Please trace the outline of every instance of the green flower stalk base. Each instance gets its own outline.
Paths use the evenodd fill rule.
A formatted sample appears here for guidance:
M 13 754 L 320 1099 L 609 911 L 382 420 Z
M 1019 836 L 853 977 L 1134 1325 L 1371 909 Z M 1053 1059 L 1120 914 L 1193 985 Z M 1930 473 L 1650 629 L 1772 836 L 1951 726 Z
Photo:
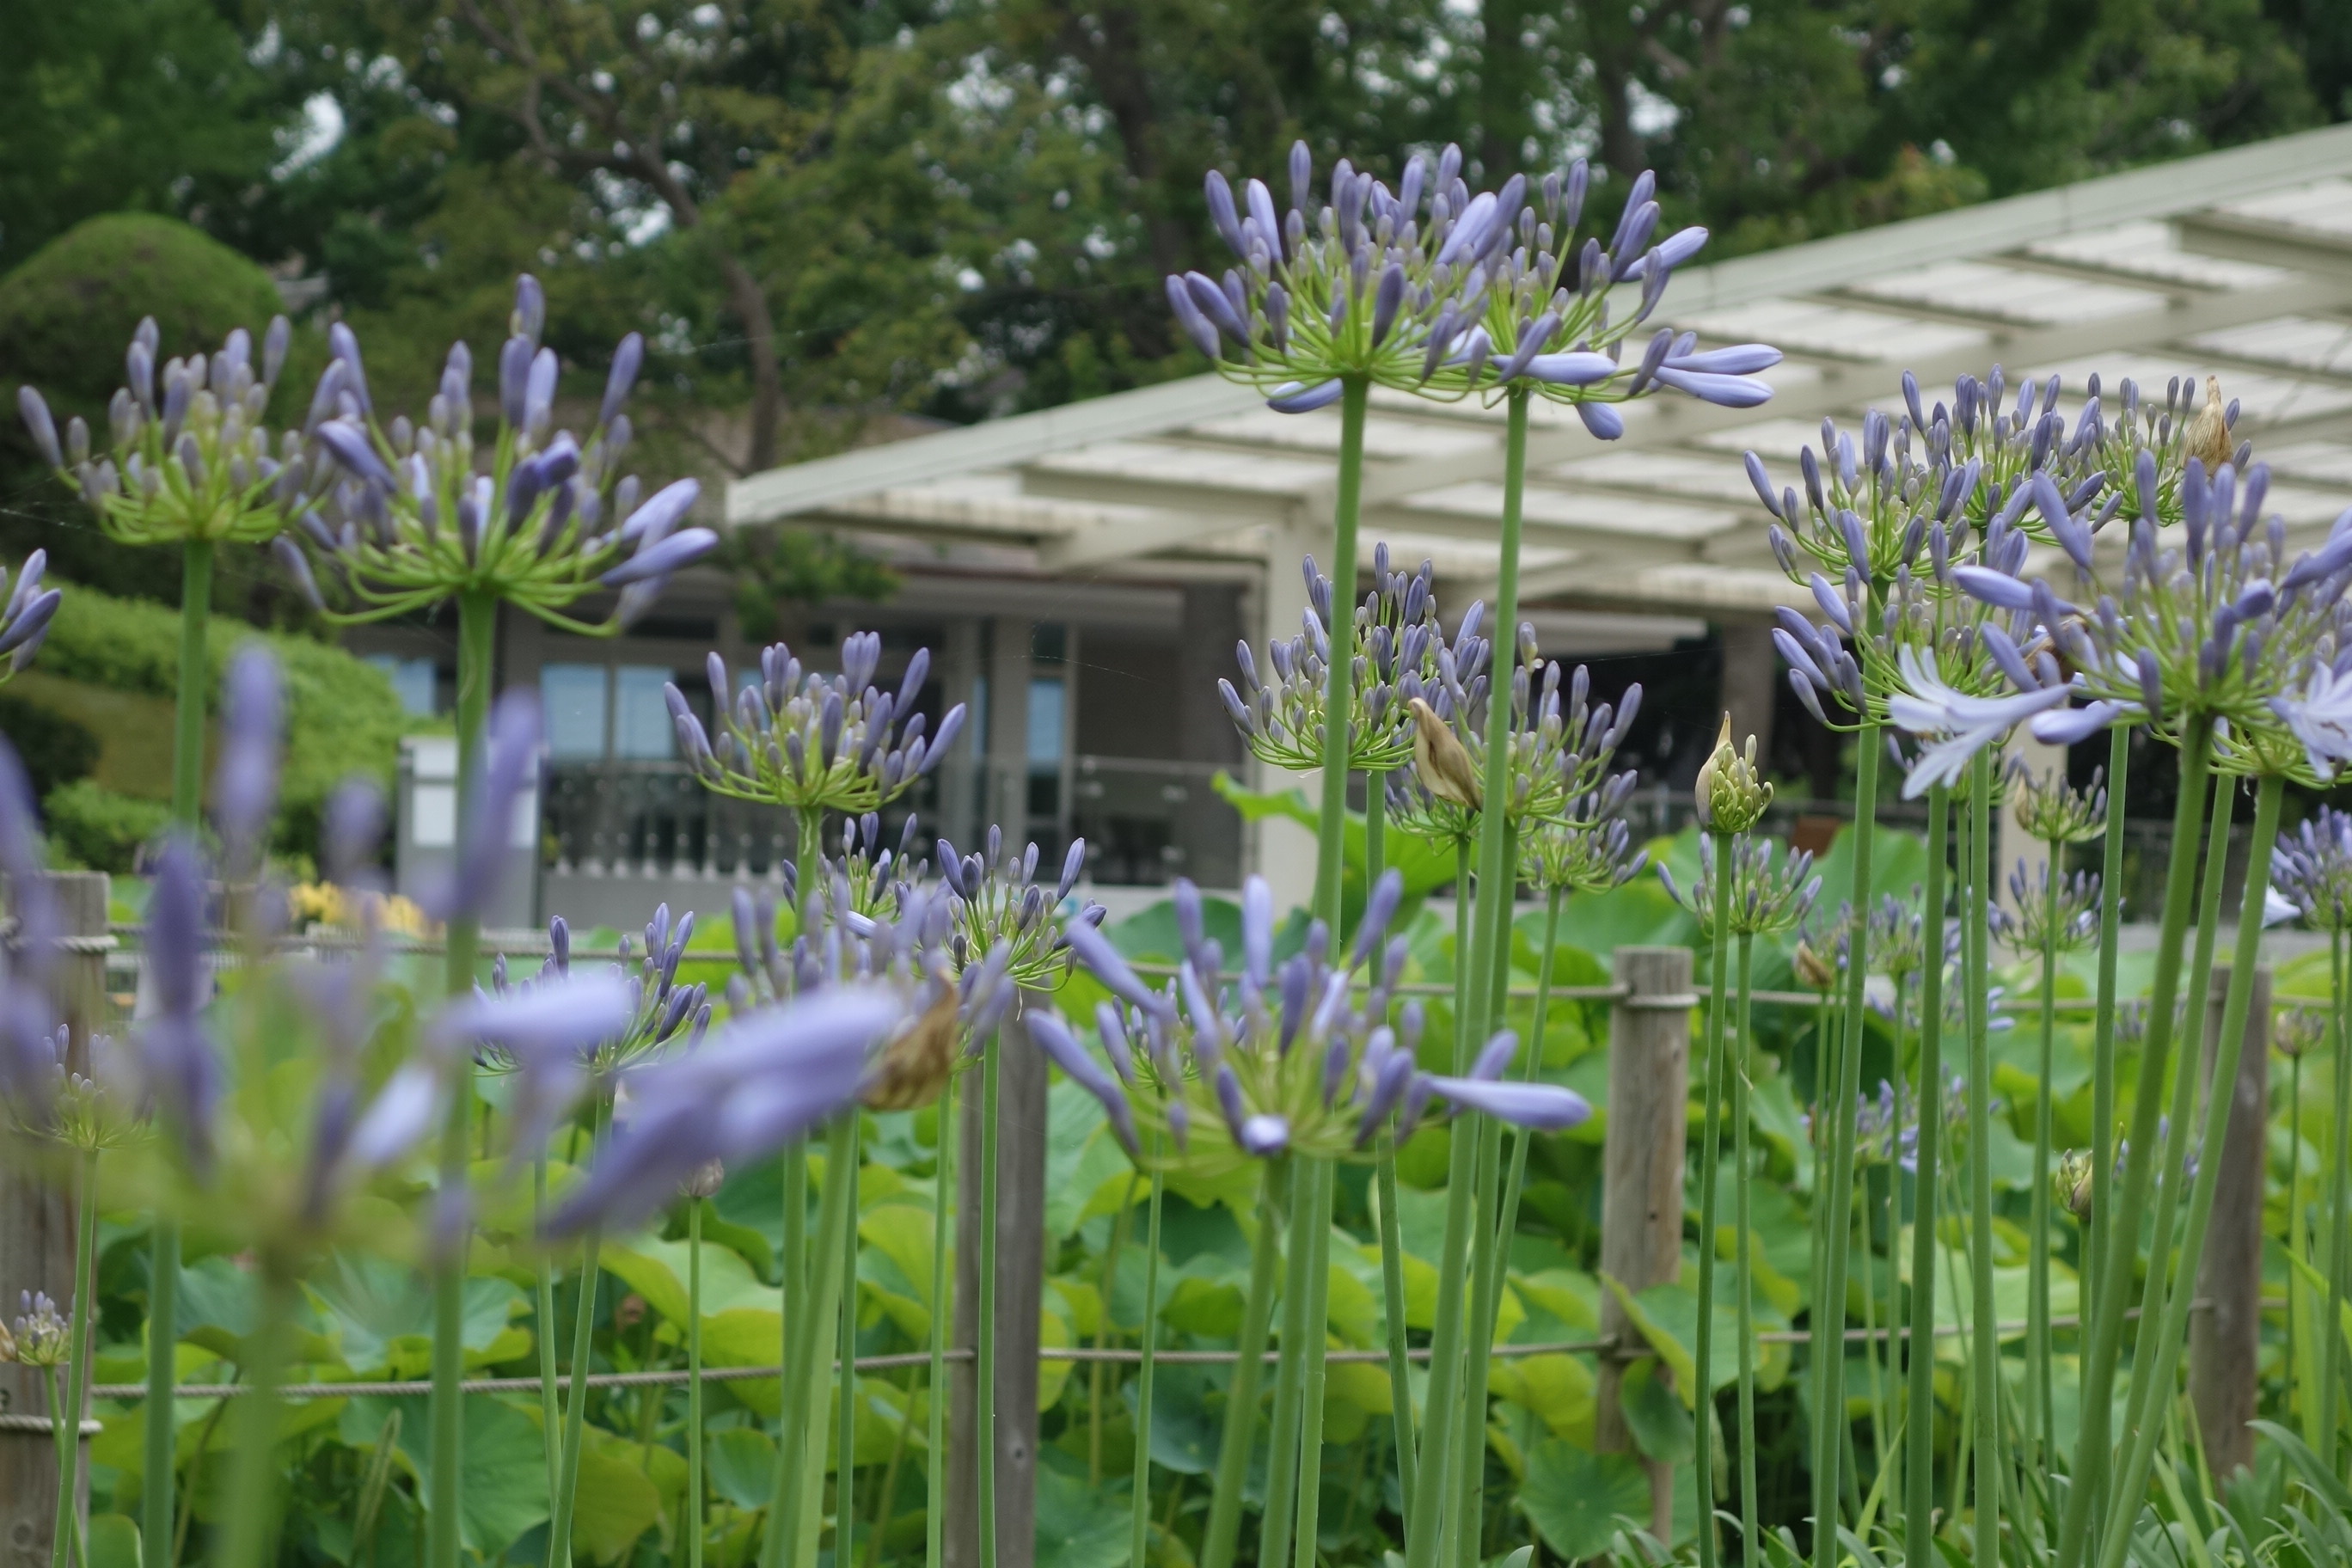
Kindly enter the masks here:
M 1212 1505 L 1199 1560 L 1202 1568 L 1232 1568 L 1238 1540 L 1242 1499 L 1257 1418 L 1258 1393 L 1264 1354 L 1270 1331 L 1276 1272 L 1279 1266 L 1282 1241 L 1276 1216 L 1284 1212 L 1289 1174 L 1283 1161 L 1268 1162 L 1262 1180 L 1256 1236 L 1253 1243 L 1252 1264 L 1223 1426 Z

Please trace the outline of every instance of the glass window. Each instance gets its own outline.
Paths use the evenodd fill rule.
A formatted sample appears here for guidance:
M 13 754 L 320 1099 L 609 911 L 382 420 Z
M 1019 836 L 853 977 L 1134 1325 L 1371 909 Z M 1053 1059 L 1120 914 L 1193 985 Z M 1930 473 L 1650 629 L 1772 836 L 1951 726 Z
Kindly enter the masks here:
M 1031 772 L 1059 773 L 1064 751 L 1066 708 L 1066 685 L 1060 677 L 1035 677 L 1030 681 L 1025 757 Z
M 667 667 L 624 666 L 614 670 L 614 756 L 633 760 L 667 760 L 675 754 L 675 731 L 664 697 L 664 688 L 671 681 L 674 673 Z
M 607 669 L 601 664 L 551 663 L 542 667 L 541 678 L 542 707 L 551 757 L 557 761 L 603 761 L 606 754 L 607 719 L 606 705 Z
M 390 680 L 405 713 L 430 716 L 435 710 L 436 671 L 434 660 L 428 657 L 401 658 L 388 653 L 367 656 L 365 662 L 383 671 Z

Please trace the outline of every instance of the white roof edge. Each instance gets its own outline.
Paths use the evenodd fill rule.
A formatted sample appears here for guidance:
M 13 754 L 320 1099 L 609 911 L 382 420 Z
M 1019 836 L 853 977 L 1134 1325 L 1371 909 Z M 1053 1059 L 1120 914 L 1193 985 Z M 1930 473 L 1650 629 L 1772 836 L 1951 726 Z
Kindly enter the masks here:
M 1832 289 L 1872 273 L 2009 249 L 2033 241 L 2140 219 L 2171 216 L 2219 202 L 2352 171 L 2352 123 L 2305 132 L 1804 243 L 1709 266 L 1681 268 L 1674 279 L 1673 304 L 1680 315 L 1787 293 Z M 914 485 L 983 468 L 1003 468 L 1090 443 L 1152 434 L 1257 405 L 1261 394 L 1209 374 L 778 468 L 733 481 L 728 487 L 723 518 L 730 527 L 770 521 L 898 486 Z
M 730 526 L 767 521 L 865 495 L 882 489 L 917 484 L 983 468 L 1001 468 L 1087 444 L 1177 427 L 1257 405 L 1262 395 L 1213 374 L 1202 374 L 1034 412 L 989 420 L 966 427 L 899 440 L 772 469 L 729 484 L 724 520 Z

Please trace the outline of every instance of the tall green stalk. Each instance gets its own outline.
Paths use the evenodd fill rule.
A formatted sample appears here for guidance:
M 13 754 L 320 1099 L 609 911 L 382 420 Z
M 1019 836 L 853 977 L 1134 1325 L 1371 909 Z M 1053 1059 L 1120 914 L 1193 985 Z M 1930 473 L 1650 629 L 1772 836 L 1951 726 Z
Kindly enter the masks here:
M 859 1206 L 857 1194 L 861 1117 L 851 1110 L 848 1161 L 839 1178 L 848 1183 L 850 1219 L 843 1236 L 842 1286 L 840 1294 L 839 1364 L 835 1373 L 835 1412 L 838 1424 L 838 1458 L 835 1475 L 835 1563 L 845 1564 L 854 1561 L 856 1514 L 854 1504 L 856 1395 L 855 1363 L 858 1289 L 856 1271 Z M 828 1182 L 836 1178 L 834 1168 L 828 1165 Z
M 834 1323 L 835 1265 L 843 1254 L 843 1235 L 851 1223 L 849 1183 L 835 1178 L 824 1184 L 807 1309 L 796 1323 L 787 1323 L 792 1346 L 784 1365 L 782 1430 L 761 1568 L 785 1568 L 788 1554 L 799 1552 L 803 1538 L 814 1532 L 814 1510 L 806 1483 L 812 1468 L 820 1479 L 824 1472 L 824 1427 L 814 1406 L 828 1385 Z M 837 1118 L 828 1133 L 827 1169 L 829 1175 L 842 1171 L 850 1158 L 850 1117 Z M 984 1489 L 981 1500 L 983 1521 L 992 1519 L 992 1504 Z M 988 1448 L 981 1449 L 984 1467 Z M 982 1355 L 989 1353 L 983 1338 Z
M 2061 844 L 2045 844 L 2047 855 L 2039 992 L 2040 1028 L 2035 1124 L 2034 1174 L 2031 1196 L 2026 1409 L 2026 1439 L 2031 1461 L 2049 1464 L 2055 1447 L 2051 1309 L 2052 1156 L 2054 1139 L 2054 1048 L 2058 922 L 2061 904 Z
M 97 1249 L 99 1154 L 94 1149 L 82 1153 L 78 1184 L 75 1263 L 69 1295 L 68 1349 L 70 1373 L 66 1396 L 51 1413 L 52 1431 L 58 1435 L 59 1480 L 51 1558 L 52 1568 L 63 1568 L 70 1561 L 68 1546 L 79 1535 L 79 1512 L 75 1505 L 79 1484 L 80 1424 L 90 1381 L 89 1365 L 94 1348 L 97 1298 L 92 1265 Z
M 2126 810 L 2132 729 L 2119 725 L 2110 731 L 2106 814 L 2104 826 L 2101 907 L 2094 1041 L 2094 1113 L 2091 1214 L 2084 1225 L 2080 1260 L 2081 1312 L 2085 1320 L 2095 1311 L 2095 1259 L 2099 1255 L 2111 1194 L 2116 1114 L 2115 1020 L 2119 955 Z
M 1730 1073 L 1730 1114 L 1735 1135 L 1736 1219 L 1735 1291 L 1738 1319 L 1738 1407 L 1739 1412 L 1741 1468 L 1739 1492 L 1742 1563 L 1753 1568 L 1760 1555 L 1755 1434 L 1756 1331 L 1753 1305 L 1753 1281 L 1750 1127 L 1752 936 L 1743 931 L 1738 940 L 1737 1023 L 1734 1042 L 1738 1057 Z M 1702 1384 L 1701 1405 L 1713 1405 Z M 1713 1531 L 1702 1529 L 1702 1540 Z
M 942 1089 L 938 1105 L 938 1152 L 935 1168 L 933 1247 L 929 1304 L 927 1456 L 926 1568 L 940 1568 L 943 1556 L 949 1390 L 945 1367 L 947 1331 L 950 1313 L 949 1260 L 957 1121 L 957 1079 L 951 1076 Z M 1139 1552 L 1134 1563 L 1143 1562 Z
M 430 1568 L 460 1568 L 463 1481 L 463 1292 L 467 1268 L 465 1242 L 461 1238 L 435 1268 L 430 1400 L 431 1458 L 428 1495 Z M 468 841 L 473 815 L 481 808 L 478 794 L 487 720 L 494 675 L 497 598 L 486 592 L 469 591 L 458 595 L 459 641 L 456 725 L 458 741 L 460 845 Z M 474 1090 L 473 1066 L 468 1058 L 460 1064 L 442 1133 L 437 1174 L 443 1192 L 456 1192 L 467 1179 Z M 452 997 L 469 994 L 475 984 L 480 926 L 477 915 L 453 917 L 446 928 L 446 990 Z
M 1476 1568 L 1481 1559 L 1485 1468 L 1487 1445 L 1485 1437 L 1494 1327 L 1497 1320 L 1508 1238 L 1498 1227 L 1502 1122 L 1484 1116 L 1474 1122 L 1477 1145 L 1474 1173 L 1472 1324 L 1478 1338 L 1466 1342 L 1463 1394 L 1458 1412 L 1460 1441 L 1456 1447 L 1457 1527 L 1451 1538 L 1459 1568 Z M 1488 983 L 1485 1019 L 1474 1038 L 1482 1038 L 1503 1020 L 1507 999 L 1516 872 L 1518 862 L 1517 830 L 1506 818 L 1503 862 L 1507 868 L 1496 922 L 1481 952 Z
M 2258 963 L 2263 912 L 2284 789 L 2284 779 L 2273 773 L 2261 779 L 2240 919 L 2206 1105 L 2198 1172 L 2191 1191 L 2176 1283 L 2166 1304 L 2162 1334 L 2147 1383 L 2167 1404 L 2187 1327 L 2220 1172 L 2225 1161 L 2228 1128 L 2235 1099 L 2234 1087 L 2251 1007 L 2255 966 Z M 2100 1560 L 2103 1568 L 2121 1568 L 2137 1511 L 2134 1502 L 2145 1490 L 2160 1434 L 2160 1423 L 2149 1417 L 2126 1434 L 2128 1447 Z M 2181 1073 L 2193 1077 L 2194 1065 L 2184 1060 Z M 2151 1267 L 2160 1271 L 2167 1261 L 2160 1254 Z
M 226 1540 L 218 1562 L 226 1568 L 258 1568 L 268 1560 L 277 1521 L 279 1472 L 277 1442 L 282 1402 L 279 1394 L 289 1346 L 291 1320 L 299 1286 L 277 1263 L 264 1265 L 258 1310 L 243 1354 L 247 1392 L 236 1401 L 236 1434 L 226 1489 Z
M 2084 1365 L 2080 1429 L 2056 1555 L 2057 1568 L 2079 1568 L 2084 1560 L 2093 1508 L 2100 1493 L 2111 1438 L 2113 1384 L 2121 1347 L 2126 1303 L 2147 1198 L 2157 1126 L 2174 1034 L 2173 1010 L 2180 976 L 2181 949 L 2194 893 L 2198 857 L 2179 847 L 2193 846 L 2205 804 L 2211 721 L 2191 714 L 2184 723 L 2180 749 L 2180 774 L 2165 901 L 2150 996 L 2147 1035 L 2142 1056 L 2122 1189 L 2112 1230 L 2104 1237 L 2094 1298 L 2096 1303 Z
M 538 1260 L 536 1283 L 537 1342 L 548 1506 L 551 1520 L 561 1488 L 560 1439 L 560 1412 L 555 1339 L 554 1270 L 552 1259 L 543 1253 Z M 547 1160 L 542 1149 L 533 1161 L 533 1235 L 544 1235 L 548 1194 Z
M 702 1209 L 706 1199 L 693 1194 L 688 1201 L 688 1277 L 687 1453 L 688 1464 L 687 1495 L 681 1524 L 688 1535 L 688 1568 L 702 1568 L 705 1545 L 704 1427 L 702 1363 Z
M 2321 1386 L 2320 1427 L 2325 1446 L 2320 1452 L 2330 1473 L 2336 1473 L 2342 1440 L 2339 1421 L 2340 1395 L 2346 1374 L 2346 1341 L 2341 1330 L 2345 1300 L 2352 1289 L 2352 1052 L 2347 1052 L 2347 1015 L 2352 1015 L 2352 999 L 2347 998 L 2347 933 L 2341 928 L 2331 932 L 2331 1067 L 2334 1098 L 2329 1179 L 2327 1266 L 2328 1294 L 2320 1333 L 2326 1346 L 2325 1373 Z
M 1285 1226 L 1289 1237 L 1281 1292 L 1280 1355 L 1276 1370 L 1258 1561 L 1260 1568 L 1286 1568 L 1293 1538 L 1297 1484 L 1300 1464 L 1300 1424 L 1305 1369 L 1304 1351 L 1311 1327 L 1307 1317 L 1314 1249 L 1306 1242 L 1311 1234 L 1312 1210 L 1318 1182 L 1313 1161 L 1296 1160 Z
M 159 1212 L 151 1232 L 141 1537 L 151 1552 L 172 1540 L 176 1463 L 174 1405 L 176 1325 L 175 1296 L 180 1266 L 180 1232 L 177 1219 Z M 205 718 L 211 684 L 207 630 L 213 579 L 214 545 L 194 539 L 183 544 L 184 581 L 174 720 L 172 816 L 183 829 L 194 830 L 201 818 Z
M 1697 1548 L 1700 1568 L 1714 1568 L 1717 1558 L 1712 1426 L 1714 1420 L 1713 1331 L 1722 1116 L 1727 1074 L 1727 985 L 1730 942 L 1729 923 L 1735 847 L 1733 835 L 1712 832 L 1715 859 L 1709 934 L 1710 980 L 1705 1038 L 1706 1068 L 1703 1087 L 1703 1122 L 1700 1169 L 1701 1208 L 1697 1265 L 1694 1405 L 1696 1417 L 1694 1488 L 1700 1512 Z M 1748 1559 L 1753 1546 L 1743 1543 L 1743 1559 Z
M 1533 1082 L 1542 1066 L 1553 980 L 1559 916 L 1565 891 L 1556 886 L 1548 891 L 1544 946 L 1538 963 L 1538 984 L 1530 1041 L 1521 1059 L 1521 1080 Z M 1533 1133 L 1522 1128 L 1514 1134 L 1511 1165 L 1505 1184 L 1496 1231 L 1497 1249 L 1507 1267 L 1511 1241 L 1515 1235 Z M 1490 1340 L 1496 1324 L 1489 1320 L 1486 1330 Z M 1499 1298 L 1494 1308 L 1499 1315 Z
M 1374 1174 L 1378 1205 L 1383 1306 L 1395 1445 L 1402 1498 L 1405 1500 L 1408 1521 L 1415 1476 L 1415 1447 L 1409 1361 L 1394 1144 L 1384 1133 L 1379 1144 Z M 1385 869 L 1385 773 L 1368 774 L 1366 802 L 1367 894 Z
M 1135 1421 L 1134 1468 L 1131 1493 L 1130 1568 L 1143 1568 L 1149 1563 L 1150 1445 L 1158 1319 L 1157 1283 L 1160 1258 L 1164 1179 L 1157 1167 L 1157 1137 L 1154 1133 L 1148 1215 L 1143 1318 Z
M 1995 1301 L 1991 1172 L 1992 1076 L 1987 998 L 1990 937 L 1987 916 L 1991 897 L 1991 811 L 1993 772 L 1990 752 L 1979 752 L 1970 763 L 1969 809 L 1970 819 L 1970 892 L 1966 905 L 1968 983 L 1965 995 L 1969 1040 L 1968 1084 L 1971 1237 L 1969 1273 L 1972 1289 L 1970 1371 L 1973 1375 L 1976 1421 L 1973 1538 L 1978 1568 L 2000 1568 L 2000 1519 L 2004 1463 L 2000 1420 L 2000 1350 Z
M 1319 808 L 1314 910 L 1328 921 L 1334 943 L 1339 940 L 1347 788 L 1350 763 L 1353 661 L 1351 657 L 1358 550 L 1357 545 L 1369 382 L 1352 375 L 1345 380 L 1341 403 L 1341 437 L 1334 514 L 1334 543 L 1330 567 L 1332 626 L 1327 628 L 1334 652 L 1327 669 L 1321 803 Z
M 569 1568 L 580 1459 L 583 1441 L 584 1421 L 600 1279 L 601 1230 L 592 1226 L 585 1234 L 562 1438 L 556 1494 L 551 1518 L 547 1562 L 550 1568 Z M 610 1125 L 612 1100 L 610 1093 L 600 1089 L 595 1105 L 592 1149 L 602 1143 Z
M 1835 1568 L 1839 1489 L 1845 1426 L 1843 1386 L 1848 1257 L 1842 1217 L 1851 1209 L 1855 1110 L 1859 1089 L 1859 1063 L 1865 1037 L 1868 926 L 1878 774 L 1882 750 L 1879 726 L 1866 716 L 1857 731 L 1856 793 L 1845 1028 L 1833 1103 L 1825 1108 L 1832 1156 L 1825 1199 L 1817 1173 L 1816 1203 L 1825 1202 L 1831 1226 L 1822 1236 L 1828 1249 L 1822 1273 L 1822 1293 L 1815 1300 L 1810 1349 L 1821 1380 L 1813 1458 L 1814 1558 L 1817 1568 Z
M 1253 1244 L 1252 1265 L 1223 1426 L 1210 1517 L 1201 1543 L 1200 1568 L 1232 1568 L 1238 1539 L 1242 1501 L 1257 1417 L 1258 1389 L 1271 1322 L 1273 1293 L 1281 1245 L 1277 1216 L 1285 1211 L 1289 1173 L 1285 1160 L 1267 1161 L 1262 1178 L 1256 1236 Z
M 1317 1190 L 1307 1215 L 1308 1228 L 1294 1244 L 1308 1256 L 1308 1299 L 1306 1310 L 1308 1340 L 1303 1347 L 1306 1363 L 1298 1445 L 1296 1563 L 1301 1568 L 1313 1568 L 1318 1557 L 1325 1397 L 1328 1384 L 1329 1252 L 1336 1173 L 1333 1162 L 1314 1162 L 1311 1170 Z
M 976 1414 L 978 1491 L 979 1568 L 996 1568 L 999 1546 L 996 1527 L 996 1460 L 998 1443 L 995 1421 L 996 1325 L 999 1173 L 1000 1059 L 1005 1041 L 1002 1028 L 991 1043 L 982 1062 L 982 1089 L 978 1279 L 980 1283 L 976 1334 Z
M 1946 890 L 1950 814 L 1949 787 L 1939 784 L 1930 788 L 1923 943 L 1926 959 L 1922 993 L 1917 1080 L 1917 1126 L 1913 1187 L 1913 1245 L 1906 1359 L 1906 1446 L 1908 1449 L 1904 1528 L 1906 1563 L 1922 1565 L 1935 1562 L 1933 1465 L 1937 1218 L 1939 1189 L 1938 1162 L 1942 1116 L 1941 1040 L 1944 1003 Z

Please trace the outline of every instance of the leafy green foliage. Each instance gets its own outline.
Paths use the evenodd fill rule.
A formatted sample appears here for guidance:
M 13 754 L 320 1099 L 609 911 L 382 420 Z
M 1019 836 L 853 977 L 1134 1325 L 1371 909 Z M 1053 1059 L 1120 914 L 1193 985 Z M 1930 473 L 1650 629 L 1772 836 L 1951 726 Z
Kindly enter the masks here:
M 46 795 L 57 786 L 88 776 L 96 764 L 100 749 L 98 738 L 88 727 L 65 715 L 7 692 L 0 691 L 0 735 L 5 735 L 22 763 L 36 797 Z
M 163 831 L 171 816 L 164 804 L 121 795 L 84 778 L 51 790 L 42 799 L 45 825 L 61 863 L 122 875 L 134 870 L 140 851 Z

